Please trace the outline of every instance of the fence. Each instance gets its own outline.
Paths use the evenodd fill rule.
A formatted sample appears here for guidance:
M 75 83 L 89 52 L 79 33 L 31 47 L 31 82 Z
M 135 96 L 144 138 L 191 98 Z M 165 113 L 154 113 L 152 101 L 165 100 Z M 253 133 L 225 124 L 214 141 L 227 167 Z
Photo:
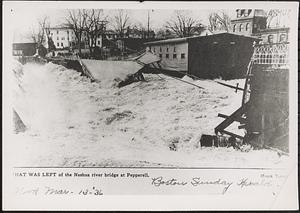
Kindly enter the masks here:
M 253 59 L 254 57 L 254 64 L 262 64 L 280 66 L 287 65 L 289 62 L 289 47 L 287 42 L 285 43 L 263 44 L 261 44 L 255 45 L 254 50 Z

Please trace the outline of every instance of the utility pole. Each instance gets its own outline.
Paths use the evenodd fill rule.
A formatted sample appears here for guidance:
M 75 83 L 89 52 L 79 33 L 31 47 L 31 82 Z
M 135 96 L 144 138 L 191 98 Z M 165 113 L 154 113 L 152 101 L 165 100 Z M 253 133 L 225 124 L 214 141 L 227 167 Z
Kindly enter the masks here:
M 149 40 L 150 34 L 150 12 L 154 12 L 154 10 L 152 9 L 150 10 L 148 10 L 148 15 L 147 28 L 147 36 Z
M 106 26 L 108 22 L 109 21 L 103 20 L 101 20 L 100 23 L 100 29 L 101 27 L 100 36 L 100 41 L 101 39 L 100 44 L 100 53 L 102 59 L 103 57 L 103 41 L 105 40 Z
M 149 39 L 150 23 L 150 14 L 148 9 L 148 17 L 147 30 L 147 38 Z

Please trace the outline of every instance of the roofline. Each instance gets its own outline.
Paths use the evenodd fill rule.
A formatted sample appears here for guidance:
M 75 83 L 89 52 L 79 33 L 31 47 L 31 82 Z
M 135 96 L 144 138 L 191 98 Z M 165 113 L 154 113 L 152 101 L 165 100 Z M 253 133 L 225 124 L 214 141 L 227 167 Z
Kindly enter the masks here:
M 205 37 L 205 35 L 198 35 L 196 36 L 192 36 L 180 38 L 164 39 L 156 41 L 151 42 L 147 42 L 145 43 L 146 45 L 149 44 L 153 44 L 168 43 L 181 43 L 187 41 L 188 41 L 188 39 L 194 38 Z M 210 31 L 212 33 L 209 29 L 206 30 Z
M 175 43 L 179 43 L 188 42 L 188 40 L 198 39 L 214 36 L 218 36 L 222 34 L 225 34 L 234 36 L 238 37 L 242 37 L 255 40 L 260 40 L 260 39 L 254 36 L 250 36 L 240 35 L 228 32 L 225 32 L 221 33 L 215 34 L 204 36 L 196 36 L 181 38 L 167 39 L 156 41 L 143 43 L 146 45 L 160 44 Z
M 148 42 L 147 42 L 143 44 L 148 45 L 151 44 L 149 45 L 155 44 L 170 43 L 182 43 L 187 41 L 187 37 L 183 38 L 178 38 L 168 39 L 164 39 L 156 41 Z
M 13 42 L 13 44 L 37 44 L 37 42 Z
M 276 31 L 280 31 L 280 30 L 284 31 L 288 31 L 291 29 L 288 27 L 280 27 L 278 28 L 274 27 L 276 28 L 271 28 L 261 29 L 257 32 L 260 33 L 262 33 Z
M 233 36 L 238 37 L 242 37 L 255 40 L 260 40 L 260 39 L 254 36 L 249 36 L 241 35 L 229 32 L 223 32 L 221 33 L 215 34 L 204 36 L 199 36 L 200 40 L 202 38 L 208 37 L 212 37 L 224 34 Z M 189 40 L 196 39 L 196 37 L 191 37 L 189 38 L 187 39 Z
M 232 19 L 231 22 L 237 22 L 241 21 L 241 22 L 246 20 L 250 20 L 254 18 L 255 17 L 243 17 L 245 18 L 240 18 Z

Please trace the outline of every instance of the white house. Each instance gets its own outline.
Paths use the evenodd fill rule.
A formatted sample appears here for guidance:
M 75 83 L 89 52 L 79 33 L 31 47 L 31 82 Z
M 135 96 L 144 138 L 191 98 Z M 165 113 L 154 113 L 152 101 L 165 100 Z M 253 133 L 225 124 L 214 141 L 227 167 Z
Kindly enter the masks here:
M 49 35 L 52 39 L 56 48 L 59 49 L 68 48 L 73 46 L 76 42 L 76 37 L 73 30 L 68 28 L 62 27 L 54 27 L 49 29 Z
M 190 37 L 182 38 L 178 38 L 162 40 L 150 42 L 145 43 L 146 47 L 152 51 L 153 53 L 161 58 L 161 65 L 163 69 L 172 70 L 183 71 L 187 71 L 188 69 L 188 38 L 207 36 L 212 35 L 210 31 L 206 29 L 206 30 L 202 31 L 200 35 Z
M 73 48 L 78 42 L 74 32 L 71 28 L 63 27 L 53 27 L 48 29 L 50 30 L 48 31 L 49 35 L 52 39 L 56 48 L 56 49 Z M 82 41 L 80 42 L 84 42 L 84 47 L 82 48 L 88 48 L 89 41 L 87 37 L 86 32 L 83 32 Z M 96 42 L 96 46 L 102 47 L 102 37 L 100 34 L 97 38 Z
M 163 69 L 174 70 L 187 71 L 188 67 L 188 45 L 187 38 L 176 38 L 174 39 L 170 39 L 151 42 L 145 43 L 146 45 L 151 51 L 153 53 L 161 58 L 161 64 Z

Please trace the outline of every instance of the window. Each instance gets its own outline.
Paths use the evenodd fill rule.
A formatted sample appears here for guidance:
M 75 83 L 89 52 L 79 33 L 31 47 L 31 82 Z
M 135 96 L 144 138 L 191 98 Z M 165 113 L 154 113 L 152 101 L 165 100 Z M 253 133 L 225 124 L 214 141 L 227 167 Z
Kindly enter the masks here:
M 248 9 L 248 13 L 247 16 L 249 16 L 251 14 L 252 10 L 253 9 Z
M 62 42 L 61 44 L 62 48 L 64 46 Z
M 240 24 L 239 30 L 240 32 L 244 30 L 243 29 L 244 25 L 242 24 Z
M 286 34 L 281 34 L 280 37 L 279 42 L 285 42 L 286 40 Z
M 247 9 L 249 10 L 245 10 L 244 15 L 244 17 L 250 16 L 249 15 L 251 11 L 252 10 Z
M 237 31 L 236 30 L 236 24 L 234 24 L 233 27 L 233 32 Z
M 160 52 L 162 52 L 162 48 L 160 46 Z
M 169 50 L 168 46 L 166 49 L 166 52 L 170 51 Z
M 100 41 L 98 41 L 98 45 L 100 45 Z
M 57 40 L 59 40 L 59 37 L 57 37 Z
M 169 54 L 166 54 L 166 58 L 169 58 Z
M 185 59 L 185 54 L 183 52 L 181 55 L 181 59 Z
M 173 54 L 173 59 L 176 59 L 177 58 L 177 54 Z
M 154 52 L 156 52 L 155 47 L 153 49 Z
M 241 12 L 241 16 L 244 16 L 245 14 L 245 9 L 242 9 Z
M 57 47 L 59 47 L 59 43 L 57 43 Z
M 59 31 L 57 31 L 57 34 L 59 34 Z
M 69 34 L 69 31 L 67 29 L 67 34 Z
M 13 55 L 15 56 L 19 56 L 23 55 L 23 54 L 22 50 L 13 50 Z
M 176 48 L 175 45 L 173 51 L 176 52 Z
M 268 43 L 273 43 L 274 42 L 273 39 L 274 41 L 274 36 L 273 35 L 269 35 L 268 38 Z
M 237 18 L 241 17 L 241 10 L 237 10 Z
M 247 32 L 249 29 L 250 25 L 251 24 L 247 23 L 245 29 Z
M 162 54 L 159 54 L 159 57 L 162 58 Z

